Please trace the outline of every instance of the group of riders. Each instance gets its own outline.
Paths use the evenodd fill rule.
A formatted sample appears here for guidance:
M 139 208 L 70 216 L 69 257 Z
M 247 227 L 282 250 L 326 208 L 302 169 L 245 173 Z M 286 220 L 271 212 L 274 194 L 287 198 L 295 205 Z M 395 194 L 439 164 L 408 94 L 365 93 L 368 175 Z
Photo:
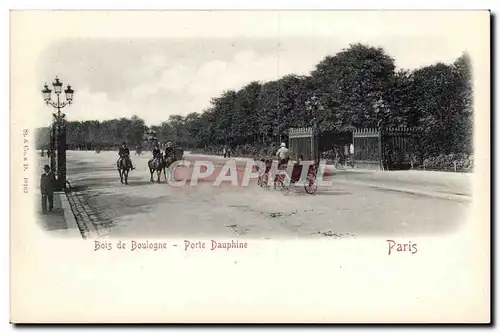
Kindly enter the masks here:
M 164 158 L 166 159 L 172 156 L 175 157 L 175 151 L 173 147 L 171 142 L 167 142 L 165 150 L 163 155 L 160 149 L 159 143 L 155 143 L 154 147 L 152 151 L 152 158 L 151 160 Z M 134 170 L 135 168 L 130 157 L 130 151 L 125 141 L 120 148 L 118 153 L 119 157 L 117 164 L 119 165 L 121 160 L 125 160 L 129 165 L 131 170 Z
M 167 142 L 165 150 L 163 155 L 158 143 L 156 142 L 152 151 L 152 160 L 159 159 L 166 159 L 170 157 L 175 157 L 175 151 L 173 147 L 171 142 Z M 130 151 L 127 145 L 124 141 L 118 152 L 119 158 L 117 162 L 118 166 L 123 159 L 129 166 L 131 170 L 134 170 L 135 168 L 130 157 Z M 279 168 L 288 164 L 290 157 L 290 153 L 285 143 L 281 143 L 281 145 L 276 154 L 278 158 L 278 168 Z

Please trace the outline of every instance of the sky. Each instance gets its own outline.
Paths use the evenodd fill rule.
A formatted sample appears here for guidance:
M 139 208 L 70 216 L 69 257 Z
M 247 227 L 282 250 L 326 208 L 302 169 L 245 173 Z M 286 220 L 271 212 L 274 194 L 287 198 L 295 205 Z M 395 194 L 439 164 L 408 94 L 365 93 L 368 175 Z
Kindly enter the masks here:
M 263 82 L 277 79 L 288 74 L 307 75 L 325 56 L 332 55 L 358 42 L 372 46 L 381 47 L 393 58 L 398 68 L 413 69 L 439 62 L 451 63 L 472 46 L 465 21 L 470 22 L 465 13 L 385 12 L 381 11 L 365 12 L 192 12 L 144 13 L 140 16 L 107 16 L 91 15 L 57 16 L 61 20 L 71 21 L 75 32 L 67 35 L 55 35 L 40 51 L 36 66 L 36 80 L 41 89 L 46 81 L 49 85 L 57 74 L 65 85 L 70 83 L 75 91 L 74 103 L 64 109 L 69 120 L 103 120 L 136 115 L 144 119 L 147 125 L 158 125 L 172 115 L 186 115 L 192 112 L 200 112 L 209 107 L 211 98 L 220 95 L 224 90 L 238 89 L 255 80 Z M 40 124 L 48 123 L 51 117 L 46 105 L 39 103 Z

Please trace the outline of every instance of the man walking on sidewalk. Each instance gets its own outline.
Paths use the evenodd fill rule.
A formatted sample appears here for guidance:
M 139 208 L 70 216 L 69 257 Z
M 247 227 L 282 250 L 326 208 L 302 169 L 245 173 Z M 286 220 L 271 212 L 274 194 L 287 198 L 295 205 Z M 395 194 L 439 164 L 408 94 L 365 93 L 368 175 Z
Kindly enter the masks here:
M 44 165 L 44 172 L 41 176 L 40 185 L 42 200 L 42 210 L 45 215 L 47 212 L 47 200 L 48 202 L 48 211 L 53 211 L 53 195 L 54 179 L 54 175 L 51 171 L 49 165 Z

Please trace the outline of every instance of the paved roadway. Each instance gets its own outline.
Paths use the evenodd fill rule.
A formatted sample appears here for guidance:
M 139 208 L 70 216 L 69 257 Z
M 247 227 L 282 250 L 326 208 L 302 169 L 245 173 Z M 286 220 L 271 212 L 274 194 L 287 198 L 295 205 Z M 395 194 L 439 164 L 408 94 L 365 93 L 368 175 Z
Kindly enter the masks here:
M 68 165 L 68 178 L 74 188 L 74 194 L 92 211 L 94 223 L 110 237 L 160 238 L 175 237 L 197 237 L 205 239 L 212 237 L 279 238 L 326 237 L 355 237 L 379 235 L 427 235 L 453 231 L 464 221 L 469 205 L 468 201 L 450 200 L 366 186 L 376 184 L 422 189 L 432 189 L 436 192 L 446 192 L 464 195 L 470 192 L 470 185 L 466 176 L 453 174 L 406 172 L 383 173 L 379 172 L 337 172 L 333 177 L 333 186 L 321 187 L 315 196 L 305 194 L 304 188 L 298 188 L 287 196 L 272 190 L 267 191 L 254 185 L 246 187 L 214 186 L 211 181 L 199 182 L 197 187 L 186 186 L 175 188 L 166 184 L 150 183 L 147 162 L 150 155 L 132 156 L 137 169 L 130 172 L 129 186 L 121 184 L 115 167 L 116 152 L 77 152 L 69 151 L 67 155 Z M 209 159 L 220 164 L 221 158 L 203 156 L 187 155 L 186 160 Z M 243 160 L 237 159 L 239 165 Z

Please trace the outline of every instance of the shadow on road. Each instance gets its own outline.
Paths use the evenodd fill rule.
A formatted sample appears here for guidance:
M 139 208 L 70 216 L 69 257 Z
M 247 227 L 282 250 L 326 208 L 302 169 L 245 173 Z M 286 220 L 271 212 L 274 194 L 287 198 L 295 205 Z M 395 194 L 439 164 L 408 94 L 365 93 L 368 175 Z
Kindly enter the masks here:
M 81 185 L 81 184 L 79 185 L 75 185 L 71 187 L 72 191 L 75 192 L 81 192 L 85 191 L 94 184 Z
M 129 178 L 128 185 L 122 185 L 125 186 L 133 187 L 136 186 L 142 186 L 158 184 L 156 181 L 154 183 L 148 180 L 130 180 Z M 159 184 L 164 184 L 164 182 L 162 182 Z
M 319 191 L 315 194 L 321 196 L 327 196 L 346 195 L 350 195 L 354 194 L 352 192 L 340 191 Z

